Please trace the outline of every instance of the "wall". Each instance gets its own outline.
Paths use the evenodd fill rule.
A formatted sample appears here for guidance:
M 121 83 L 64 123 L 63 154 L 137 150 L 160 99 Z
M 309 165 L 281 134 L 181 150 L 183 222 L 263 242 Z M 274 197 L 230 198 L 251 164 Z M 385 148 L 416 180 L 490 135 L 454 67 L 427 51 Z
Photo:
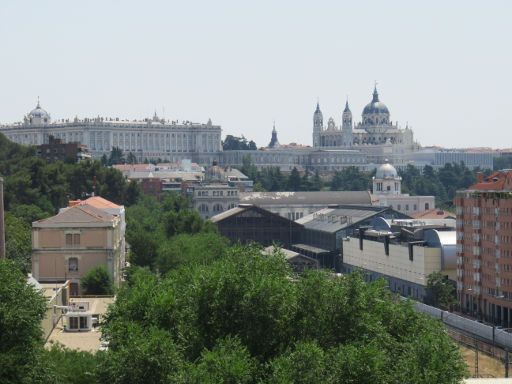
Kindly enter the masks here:
M 385 255 L 384 243 L 367 240 L 363 240 L 363 251 L 359 249 L 359 238 L 350 237 L 348 241 L 343 241 L 343 263 L 351 266 L 358 267 L 419 285 L 426 286 L 427 282 L 427 276 L 432 272 L 441 270 L 441 249 L 418 246 L 413 246 L 413 261 L 409 261 L 409 250 L 407 246 L 392 244 L 389 245 L 389 255 Z

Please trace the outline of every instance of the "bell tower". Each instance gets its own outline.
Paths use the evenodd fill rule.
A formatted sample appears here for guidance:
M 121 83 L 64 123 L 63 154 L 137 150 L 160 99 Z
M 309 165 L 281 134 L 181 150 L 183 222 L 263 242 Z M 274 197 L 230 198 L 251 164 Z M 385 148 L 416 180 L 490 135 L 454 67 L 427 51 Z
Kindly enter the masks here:
M 317 101 L 317 105 L 313 118 L 313 147 L 317 148 L 321 146 L 321 133 L 323 129 L 323 116 L 319 106 L 319 103 Z
M 342 115 L 342 145 L 344 146 L 351 147 L 353 143 L 352 126 L 353 128 L 352 121 L 352 114 L 349 107 L 348 103 L 348 99 L 346 102 L 345 108 Z

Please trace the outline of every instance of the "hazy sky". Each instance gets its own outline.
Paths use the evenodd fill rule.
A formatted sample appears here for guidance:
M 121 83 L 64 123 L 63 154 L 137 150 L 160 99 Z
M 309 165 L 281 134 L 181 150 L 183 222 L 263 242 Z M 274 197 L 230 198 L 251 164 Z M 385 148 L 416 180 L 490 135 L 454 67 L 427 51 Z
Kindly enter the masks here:
M 512 1 L 240 1 L 106 1 L 0 0 L 0 123 L 18 121 L 35 106 L 38 95 L 43 106 L 55 118 L 103 116 L 141 119 L 152 115 L 155 110 L 166 118 L 204 122 L 209 118 L 223 127 L 223 134 L 245 135 L 261 146 L 268 144 L 274 119 L 281 143 L 297 142 L 311 145 L 312 117 L 318 97 L 326 121 L 331 116 L 339 123 L 347 94 L 355 121 L 359 121 L 363 106 L 370 101 L 373 84 L 377 79 L 381 100 L 388 106 L 393 121 L 412 126 L 417 140 L 423 145 L 512 147 Z

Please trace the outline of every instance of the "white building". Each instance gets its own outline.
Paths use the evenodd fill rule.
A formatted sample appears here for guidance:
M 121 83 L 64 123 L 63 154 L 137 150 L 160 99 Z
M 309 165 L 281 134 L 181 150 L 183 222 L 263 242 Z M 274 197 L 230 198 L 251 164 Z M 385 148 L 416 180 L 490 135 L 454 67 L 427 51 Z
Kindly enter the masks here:
M 324 127 L 323 116 L 318 103 L 313 116 L 313 147 L 325 149 L 330 148 L 349 148 L 356 149 L 364 153 L 370 163 L 382 163 L 385 158 L 389 158 L 396 164 L 402 164 L 404 155 L 418 150 L 419 145 L 414 143 L 412 130 L 407 126 L 403 128 L 390 120 L 390 113 L 386 105 L 379 100 L 379 95 L 375 86 L 372 99 L 364 108 L 362 114 L 362 121 L 354 125 L 351 112 L 347 101 L 342 115 L 340 127 L 336 125 L 335 120 L 331 117 Z
M 200 163 L 210 164 L 216 159 L 221 148 L 221 126 L 213 125 L 210 119 L 206 124 L 199 124 L 186 121 L 181 123 L 160 118 L 155 113 L 153 118 L 136 121 L 122 120 L 118 118 L 105 118 L 101 117 L 78 119 L 79 118 L 52 121 L 50 114 L 43 109 L 38 101 L 37 107 L 25 116 L 22 122 L 0 126 L 0 130 L 7 138 L 16 143 L 28 145 L 38 145 L 48 143 L 50 135 L 65 142 L 77 142 L 87 145 L 93 157 L 98 158 L 104 154 L 108 155 L 113 147 L 118 147 L 123 150 L 125 154 L 131 153 L 135 155 L 139 162 L 149 159 L 158 159 L 173 162 L 188 158 Z
M 411 215 L 430 210 L 435 208 L 435 196 L 413 196 L 401 193 L 401 184 L 402 178 L 398 175 L 397 171 L 393 165 L 386 161 L 386 162 L 377 168 L 376 174 L 373 178 L 373 183 L 372 204 L 379 206 L 389 206 L 398 211 L 407 215 Z

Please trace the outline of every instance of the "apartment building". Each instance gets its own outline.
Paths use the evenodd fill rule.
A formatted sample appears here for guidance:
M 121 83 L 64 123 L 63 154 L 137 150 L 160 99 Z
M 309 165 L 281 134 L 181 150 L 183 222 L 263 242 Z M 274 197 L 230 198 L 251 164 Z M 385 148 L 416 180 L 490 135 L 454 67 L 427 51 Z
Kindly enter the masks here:
M 489 176 L 484 178 L 482 174 L 478 175 L 477 183 L 466 190 L 458 191 L 455 199 L 457 222 L 457 293 L 461 310 L 474 316 L 503 326 L 510 327 L 512 322 L 512 170 L 504 170 L 493 173 Z

